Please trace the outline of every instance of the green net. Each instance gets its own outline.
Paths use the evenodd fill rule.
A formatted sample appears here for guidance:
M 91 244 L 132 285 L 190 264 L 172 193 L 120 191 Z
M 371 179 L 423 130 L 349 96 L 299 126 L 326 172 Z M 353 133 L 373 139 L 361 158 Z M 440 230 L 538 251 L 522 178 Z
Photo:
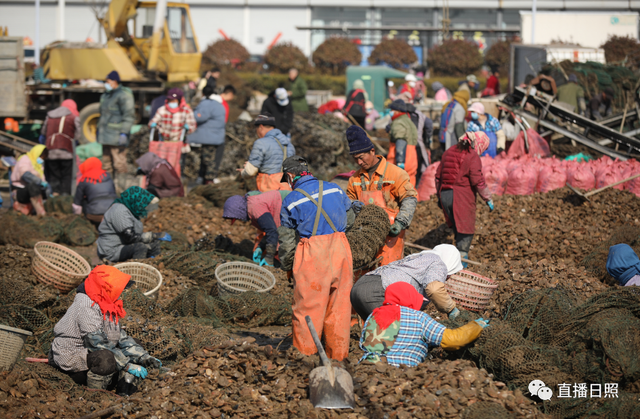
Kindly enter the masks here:
M 44 208 L 47 213 L 51 213 L 56 212 L 66 214 L 74 214 L 72 205 L 74 200 L 74 197 L 70 195 L 62 195 L 64 196 L 50 197 L 44 202 Z
M 349 243 L 351 248 L 354 269 L 359 268 L 368 264 L 373 261 L 379 249 L 384 245 L 385 239 L 389 233 L 390 226 L 389 217 L 385 210 L 376 205 L 370 204 L 364 206 L 356 218 L 352 227 L 346 234 Z
M 32 248 L 38 241 L 47 241 L 66 244 L 74 246 L 85 246 L 93 244 L 97 238 L 97 232 L 91 223 L 82 216 L 76 215 L 69 215 L 59 219 L 52 216 L 36 217 L 26 216 L 16 211 L 9 211 L 0 218 L 0 244 L 10 244 Z
M 598 279 L 610 278 L 606 270 L 606 264 L 610 247 L 616 244 L 625 243 L 632 247 L 637 254 L 640 254 L 640 227 L 630 226 L 626 226 L 615 230 L 611 237 L 592 250 L 589 254 L 585 256 L 581 263 L 590 272 Z

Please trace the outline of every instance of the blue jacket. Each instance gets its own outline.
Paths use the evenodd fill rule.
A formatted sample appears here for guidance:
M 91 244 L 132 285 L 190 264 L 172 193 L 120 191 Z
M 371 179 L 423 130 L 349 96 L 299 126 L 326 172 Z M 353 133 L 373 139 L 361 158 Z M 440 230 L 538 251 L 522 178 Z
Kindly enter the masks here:
M 188 136 L 188 142 L 193 143 L 207 145 L 222 145 L 225 141 L 225 124 L 226 112 L 224 106 L 220 103 L 212 99 L 204 98 L 194 111 L 194 116 L 197 123 L 197 127 L 196 131 Z
M 283 200 L 281 212 L 281 226 L 296 230 L 303 239 L 311 237 L 318 207 L 306 197 L 295 189 L 302 189 L 318 201 L 319 180 L 309 175 L 299 179 L 294 186 L 294 190 Z M 347 225 L 347 212 L 351 207 L 351 201 L 337 184 L 329 182 L 324 182 L 322 207 L 334 224 L 338 232 L 345 232 Z M 335 233 L 331 227 L 321 214 L 316 235 L 327 235 Z
M 285 158 L 295 155 L 295 149 L 289 138 L 282 133 L 279 129 L 275 128 L 266 133 L 265 137 L 259 139 L 254 142 L 253 147 L 248 160 L 250 164 L 258 168 L 260 173 L 273 174 L 282 172 L 282 164 Z M 286 147 L 287 156 L 284 158 L 282 149 L 276 140 L 276 138 L 285 149 Z

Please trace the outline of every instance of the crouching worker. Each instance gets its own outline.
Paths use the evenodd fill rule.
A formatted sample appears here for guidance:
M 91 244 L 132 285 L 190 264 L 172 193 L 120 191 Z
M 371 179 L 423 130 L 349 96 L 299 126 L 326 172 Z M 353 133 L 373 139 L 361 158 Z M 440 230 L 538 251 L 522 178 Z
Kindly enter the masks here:
M 138 171 L 146 176 L 146 189 L 158 198 L 175 197 L 184 197 L 184 189 L 180 178 L 174 169 L 168 161 L 158 156 L 152 152 L 147 152 L 136 161 L 139 167 Z
M 629 245 L 622 243 L 610 247 L 609 253 L 606 265 L 607 272 L 622 286 L 640 286 L 640 260 L 635 252 Z
M 77 186 L 73 204 L 74 213 L 78 214 L 82 214 L 97 227 L 102 222 L 104 214 L 109 208 L 117 197 L 115 190 L 115 186 L 110 174 L 102 169 L 102 161 L 96 157 L 90 157 L 79 166 L 81 177 Z
M 352 253 L 345 234 L 347 223 L 347 211 L 351 210 L 352 202 L 338 185 L 316 179 L 309 171 L 307 160 L 295 155 L 283 161 L 283 179 L 294 190 L 283 200 L 281 214 L 281 226 L 278 230 L 279 242 L 279 256 L 283 271 L 293 270 L 293 311 L 292 322 L 294 346 L 305 355 L 314 355 L 317 351 L 304 317 L 310 316 L 320 337 L 324 334 L 326 354 L 332 359 L 343 360 L 348 356 L 351 313 L 349 295 L 353 282 Z
M 104 219 L 100 224 L 98 229 L 99 235 L 97 242 L 97 253 L 100 258 L 113 262 L 121 262 L 130 259 L 142 259 L 156 256 L 160 254 L 160 240 L 170 241 L 171 237 L 166 233 L 143 232 L 143 222 L 139 219 L 147 216 L 146 208 L 154 198 L 153 194 L 137 186 L 132 186 L 123 192 L 120 198 L 116 199 L 104 215 Z
M 232 226 L 235 220 L 247 221 L 251 221 L 251 224 L 258 229 L 258 234 L 255 241 L 253 259 L 257 263 L 261 266 L 265 265 L 273 267 L 275 259 L 278 243 L 278 234 L 277 230 L 280 226 L 280 216 L 283 199 L 291 192 L 287 190 L 281 190 L 279 191 L 269 191 L 265 192 L 253 191 L 244 196 L 240 195 L 236 195 L 228 198 L 224 205 L 223 218 L 229 220 Z M 266 243 L 263 256 L 263 249 L 259 246 L 264 237 Z
M 126 315 L 120 295 L 130 283 L 131 276 L 126 274 L 111 266 L 100 265 L 93 269 L 87 278 L 77 289 L 77 293 L 71 306 L 54 328 L 54 337 L 48 357 L 49 364 L 67 374 L 77 383 L 93 389 L 107 389 L 115 383 L 117 394 L 129 395 L 136 391 L 137 384 L 149 374 L 145 367 L 161 368 L 161 362 L 149 355 L 139 343 L 119 327 L 119 320 Z
M 377 308 L 381 307 L 385 299 L 387 289 L 393 284 L 401 282 L 410 284 L 423 297 L 425 305 L 431 300 L 441 313 L 448 313 L 450 319 L 457 317 L 460 313 L 455 304 L 445 289 L 445 283 L 448 278 L 462 269 L 460 252 L 453 245 L 441 244 L 430 250 L 408 256 L 402 259 L 380 267 L 368 273 L 360 278 L 353 287 L 351 294 L 351 303 L 358 314 L 364 321 Z
M 30 214 L 33 209 L 37 215 L 46 215 L 43 202 L 50 188 L 45 179 L 43 164 L 48 155 L 48 151 L 44 145 L 36 145 L 27 153 L 19 157 L 15 166 L 11 174 L 11 182 L 12 192 L 14 199 L 14 209 L 26 215 Z
M 423 296 L 411 285 L 405 282 L 397 282 L 386 288 L 383 306 L 375 309 L 365 322 L 360 341 L 360 347 L 365 353 L 361 359 L 376 362 L 380 361 L 381 357 L 386 357 L 388 364 L 395 366 L 405 365 L 414 367 L 426 359 L 429 347 L 441 346 L 445 350 L 457 350 L 477 339 L 483 329 L 488 326 L 489 321 L 481 318 L 455 329 L 450 329 L 432 319 L 428 314 L 419 311 L 423 303 Z

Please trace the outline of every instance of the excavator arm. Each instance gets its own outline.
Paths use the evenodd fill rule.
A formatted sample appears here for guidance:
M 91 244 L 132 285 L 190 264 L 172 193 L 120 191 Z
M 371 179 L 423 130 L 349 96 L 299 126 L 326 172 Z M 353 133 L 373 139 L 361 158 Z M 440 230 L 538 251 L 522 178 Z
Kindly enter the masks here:
M 127 22 L 135 16 L 137 12 L 136 10 L 139 2 L 138 0 L 112 0 L 109 5 L 106 15 L 101 19 L 101 23 L 105 31 L 108 40 L 111 41 L 121 37 L 127 33 Z

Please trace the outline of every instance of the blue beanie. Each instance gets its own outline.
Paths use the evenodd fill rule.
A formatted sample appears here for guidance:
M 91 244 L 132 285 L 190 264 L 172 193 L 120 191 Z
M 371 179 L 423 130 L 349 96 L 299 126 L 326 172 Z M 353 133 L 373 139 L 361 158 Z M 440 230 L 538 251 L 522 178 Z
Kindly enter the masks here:
M 245 196 L 239 195 L 235 195 L 227 199 L 224 205 L 223 214 L 223 218 L 229 218 L 238 219 L 244 221 L 248 220 L 247 209 L 247 201 Z
M 120 77 L 118 72 L 114 70 L 109 73 L 106 78 L 108 80 L 112 80 L 117 82 L 120 83 Z
M 352 125 L 346 130 L 346 135 L 351 155 L 359 154 L 370 151 L 374 146 L 364 130 L 356 125 Z

